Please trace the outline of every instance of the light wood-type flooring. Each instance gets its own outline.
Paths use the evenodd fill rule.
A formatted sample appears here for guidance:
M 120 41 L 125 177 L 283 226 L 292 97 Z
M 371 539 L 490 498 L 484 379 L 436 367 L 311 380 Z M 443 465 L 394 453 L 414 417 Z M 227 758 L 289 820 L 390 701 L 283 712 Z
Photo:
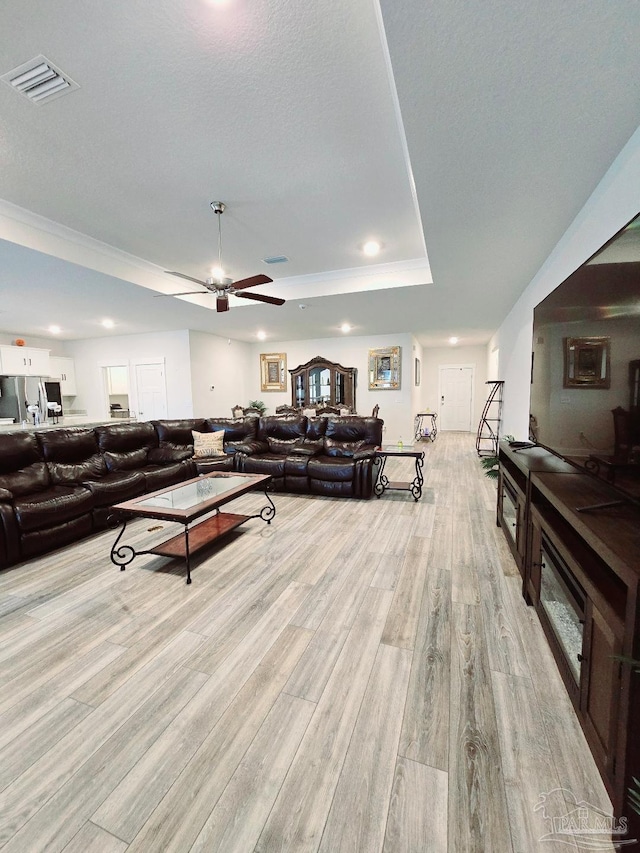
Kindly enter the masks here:
M 440 433 L 435 443 L 425 443 L 425 489 L 419 504 L 402 492 L 367 501 L 276 494 L 277 515 L 271 527 L 254 519 L 194 561 L 192 586 L 185 585 L 182 564 L 161 557 L 141 556 L 123 573 L 108 560 L 114 532 L 107 532 L 0 574 L 0 847 L 3 853 L 167 853 L 171 851 L 380 853 L 512 853 L 580 849 L 579 844 L 544 840 L 552 819 L 572 810 L 572 798 L 610 810 L 608 799 L 534 613 L 520 597 L 520 578 L 495 521 L 495 485 L 484 477 L 470 434 Z M 176 528 L 138 520 L 126 535 L 141 548 Z M 257 511 L 265 501 L 257 492 L 229 506 L 231 511 Z M 390 461 L 387 473 L 400 478 L 405 460 Z

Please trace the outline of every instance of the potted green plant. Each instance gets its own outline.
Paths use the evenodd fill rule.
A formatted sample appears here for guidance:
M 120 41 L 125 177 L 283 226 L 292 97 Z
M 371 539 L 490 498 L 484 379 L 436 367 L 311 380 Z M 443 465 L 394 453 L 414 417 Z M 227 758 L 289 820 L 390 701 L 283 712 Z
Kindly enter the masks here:
M 497 479 L 498 475 L 498 455 L 485 456 L 481 458 L 481 464 L 485 471 L 486 476 L 492 479 Z M 515 439 L 510 435 L 501 436 L 501 441 L 512 441 Z
M 248 407 L 257 409 L 260 411 L 260 415 L 263 416 L 265 413 L 267 408 L 263 401 L 259 400 L 249 401 Z

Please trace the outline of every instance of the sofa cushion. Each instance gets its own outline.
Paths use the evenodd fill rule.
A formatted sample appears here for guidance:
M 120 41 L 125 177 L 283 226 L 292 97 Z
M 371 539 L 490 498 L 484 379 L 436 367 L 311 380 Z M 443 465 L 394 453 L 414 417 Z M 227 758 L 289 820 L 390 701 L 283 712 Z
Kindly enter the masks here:
M 110 473 L 97 480 L 84 482 L 83 485 L 93 494 L 95 507 L 109 506 L 143 494 L 146 488 L 145 476 L 139 471 L 121 471 Z
M 331 457 L 327 456 L 318 456 L 308 460 L 307 472 L 310 478 L 327 481 L 351 481 L 354 476 L 354 469 L 356 464 L 352 459 Z
M 100 450 L 104 452 L 127 452 L 143 448 L 149 448 L 158 446 L 159 442 L 157 434 L 151 422 L 142 423 L 112 424 L 95 427 L 95 432 Z
M 96 435 L 93 429 L 85 428 L 59 428 L 61 429 L 44 430 L 36 433 L 42 452 L 43 457 L 46 462 L 52 462 L 68 464 L 76 464 L 86 460 L 98 453 L 98 447 Z
M 212 471 L 232 471 L 234 468 L 234 461 L 233 456 L 226 454 L 220 457 L 210 457 L 192 460 L 192 464 L 195 468 L 194 476 L 209 473 Z
M 209 457 L 222 456 L 225 454 L 224 447 L 225 430 L 219 430 L 214 432 L 202 433 L 192 431 L 194 448 L 193 457 L 197 459 Z
M 155 491 L 185 480 L 190 478 L 193 473 L 191 464 L 183 461 L 167 465 L 159 466 L 147 466 L 142 472 L 145 478 L 145 491 Z
M 352 458 L 356 452 L 362 448 L 365 443 L 363 440 L 351 441 L 338 441 L 325 437 L 324 442 L 324 455 L 331 457 Z
M 135 470 L 143 467 L 147 464 L 148 456 L 148 450 L 145 446 L 138 449 L 125 452 L 104 452 L 104 458 L 108 471 L 114 471 Z
M 267 441 L 269 453 L 279 455 L 287 455 L 295 451 L 295 449 L 301 445 L 303 440 L 302 438 L 286 439 L 281 439 L 268 436 Z
M 270 454 L 262 454 L 253 456 L 247 456 L 244 460 L 243 468 L 242 469 L 244 473 L 250 473 L 269 474 L 273 477 L 283 478 L 284 474 L 286 457 L 285 456 Z
M 290 415 L 285 417 L 279 416 L 270 416 L 260 418 L 258 429 L 258 440 L 267 442 L 269 438 L 285 441 L 305 437 L 307 429 L 307 418 L 300 415 Z
M 307 423 L 306 436 L 307 439 L 312 441 L 322 439 L 326 433 L 327 425 L 327 418 L 317 417 L 319 418 L 309 418 Z
M 35 433 L 23 431 L 25 432 L 10 432 L 1 435 L 0 475 L 21 470 L 34 463 L 42 461 L 41 450 Z
M 50 475 L 53 484 L 78 484 L 90 479 L 97 479 L 107 474 L 108 470 L 104 457 L 100 453 L 96 453 L 85 460 L 74 463 L 48 462 L 47 465 Z
M 285 466 L 284 468 L 286 477 L 305 477 L 307 474 L 307 469 L 309 457 L 302 455 L 290 455 L 285 460 Z
M 0 488 L 5 489 L 12 493 L 14 497 L 40 492 L 48 488 L 51 484 L 49 472 L 45 463 L 40 460 L 22 469 L 1 475 L 0 476 Z
M 161 441 L 159 447 L 150 449 L 147 457 L 148 463 L 156 465 L 163 465 L 178 462 L 189 459 L 193 456 L 193 444 L 183 445 L 179 445 L 169 441 Z
M 160 420 L 152 422 L 161 446 L 164 441 L 175 445 L 189 446 L 193 444 L 192 430 L 203 432 L 207 431 L 205 419 L 193 419 Z
M 225 443 L 230 443 L 241 442 L 255 439 L 257 433 L 258 417 L 245 417 L 247 418 L 215 419 L 206 419 L 205 424 L 205 432 L 212 432 L 220 430 L 225 430 Z
M 93 529 L 92 518 L 91 514 L 85 514 L 78 517 L 47 528 L 31 531 L 21 536 L 20 543 L 21 558 L 24 559 L 41 554 L 74 542 L 91 533 Z
M 14 510 L 21 532 L 33 531 L 60 524 L 91 512 L 94 505 L 94 499 L 90 491 L 82 486 L 56 486 L 44 491 L 23 496 L 14 500 Z
M 327 423 L 325 436 L 335 441 L 349 442 L 361 440 L 366 444 L 371 444 L 377 446 L 381 445 L 383 420 L 371 417 L 348 416 L 350 417 L 337 417 L 326 419 Z

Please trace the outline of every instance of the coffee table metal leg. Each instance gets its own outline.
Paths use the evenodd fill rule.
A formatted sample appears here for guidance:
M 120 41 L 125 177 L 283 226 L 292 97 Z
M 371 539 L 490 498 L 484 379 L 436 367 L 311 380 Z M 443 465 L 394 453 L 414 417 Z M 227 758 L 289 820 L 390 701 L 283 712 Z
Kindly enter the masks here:
M 249 518 L 260 518 L 270 526 L 272 520 L 275 516 L 276 512 L 276 508 L 268 492 L 265 489 L 264 495 L 267 500 L 269 505 L 262 508 L 259 513 L 246 517 Z
M 127 527 L 127 521 L 122 522 L 122 527 L 112 547 L 110 554 L 111 561 L 116 565 L 120 566 L 121 571 L 124 571 L 127 565 L 132 562 L 136 555 L 135 549 L 129 545 L 118 545 Z
M 185 553 L 187 574 L 186 583 L 191 585 L 190 564 L 189 537 L 189 531 L 188 524 L 185 524 L 184 534 L 185 536 Z

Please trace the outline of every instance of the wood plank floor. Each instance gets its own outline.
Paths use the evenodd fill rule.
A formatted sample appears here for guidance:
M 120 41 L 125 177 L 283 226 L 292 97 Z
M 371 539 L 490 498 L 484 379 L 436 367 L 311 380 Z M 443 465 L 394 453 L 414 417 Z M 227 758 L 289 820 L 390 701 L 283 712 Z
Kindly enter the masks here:
M 425 488 L 419 504 L 400 491 L 369 501 L 276 495 L 277 516 L 270 527 L 255 519 L 194 559 L 189 587 L 181 562 L 151 555 L 139 557 L 122 573 L 108 559 L 114 536 L 110 531 L 0 574 L 0 848 L 8 853 L 159 853 L 196 851 L 406 853 L 512 853 L 580 849 L 579 844 L 546 840 L 549 819 L 571 810 L 571 796 L 610 811 L 610 804 L 536 618 L 520 597 L 520 577 L 495 522 L 495 485 L 484 477 L 470 434 L 440 433 L 435 443 L 425 443 Z M 174 532 L 172 525 L 137 521 L 128 529 L 126 542 L 149 545 Z M 265 500 L 255 493 L 233 503 L 233 512 L 257 512 Z M 387 474 L 395 481 L 411 475 L 410 462 L 389 458 Z

